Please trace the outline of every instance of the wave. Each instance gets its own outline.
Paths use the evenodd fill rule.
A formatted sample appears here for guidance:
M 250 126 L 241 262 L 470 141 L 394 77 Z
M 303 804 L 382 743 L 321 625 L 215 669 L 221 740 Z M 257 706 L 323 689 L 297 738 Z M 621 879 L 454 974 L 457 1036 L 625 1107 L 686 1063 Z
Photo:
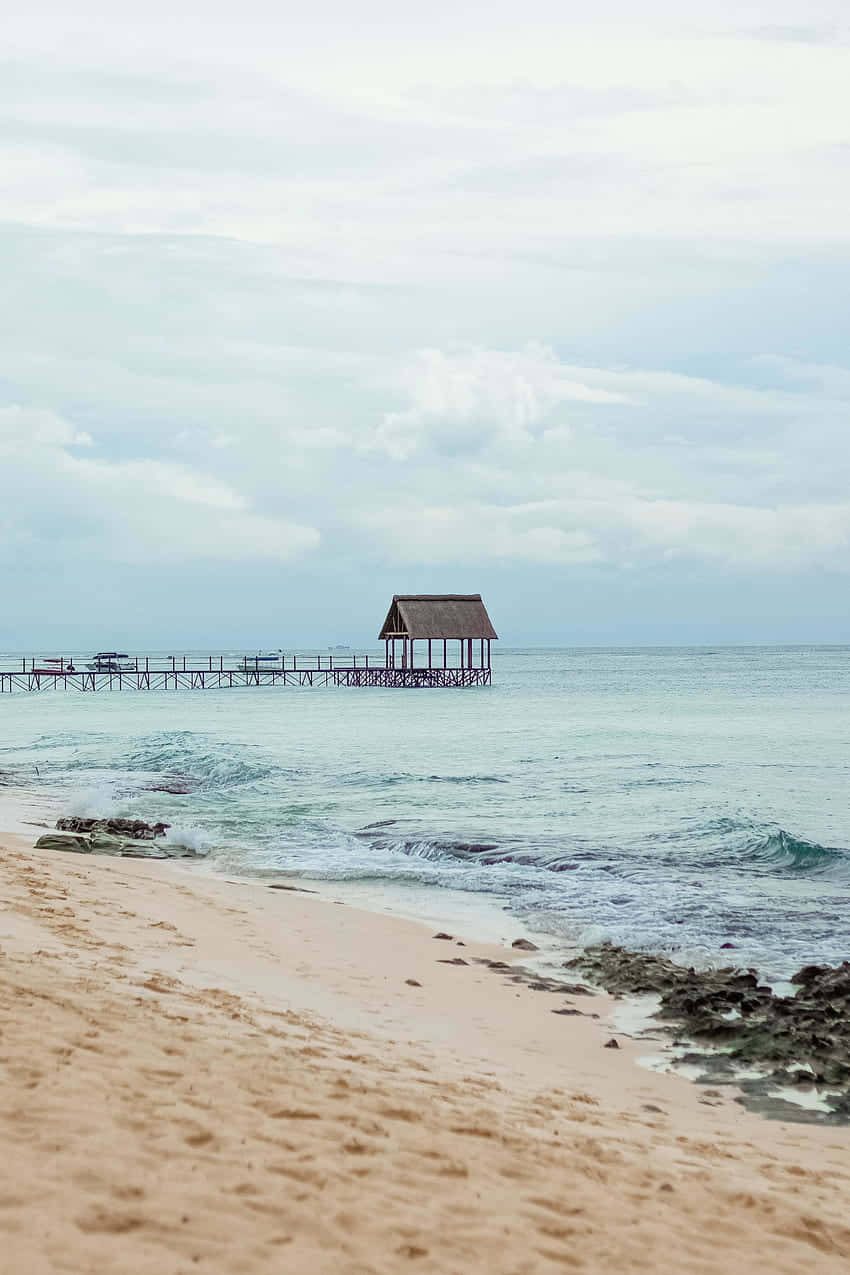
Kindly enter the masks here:
M 469 864 L 486 867 L 511 864 L 523 867 L 539 868 L 552 872 L 572 871 L 578 867 L 576 853 L 567 853 L 562 849 L 555 850 L 531 846 L 525 847 L 491 841 L 469 841 L 451 838 L 421 837 L 375 836 L 371 829 L 363 829 L 357 836 L 367 836 L 376 849 L 430 861 L 454 862 L 458 865 Z M 378 832 L 382 825 L 373 825 L 374 832 Z M 584 857 L 588 857 L 588 852 L 584 851 Z M 387 825 L 395 821 L 387 821 Z
M 833 867 L 844 861 L 850 867 L 850 850 L 838 847 L 831 847 L 796 836 L 780 828 L 770 834 L 751 847 L 751 853 L 756 860 L 778 867 L 801 872 Z
M 626 875 L 661 872 L 692 874 L 695 868 L 747 874 L 755 869 L 765 873 L 819 873 L 850 868 L 850 849 L 822 845 L 779 828 L 758 828 L 729 819 L 721 819 L 692 832 L 696 854 L 689 854 L 678 836 L 676 851 L 667 846 L 647 855 L 645 846 L 616 846 L 577 841 L 567 845 L 524 842 L 517 838 L 469 840 L 448 836 L 400 835 L 396 820 L 387 820 L 364 828 L 355 836 L 369 841 L 377 849 L 427 860 L 487 867 L 509 864 L 560 873 L 586 868 Z M 714 842 L 710 849 L 705 843 L 709 838 Z
M 116 768 L 128 771 L 141 771 L 158 776 L 178 776 L 189 780 L 194 788 L 200 790 L 227 788 L 251 783 L 268 777 L 275 768 L 269 764 L 208 751 L 198 751 L 194 745 L 196 738 L 189 732 L 150 737 L 115 761 Z

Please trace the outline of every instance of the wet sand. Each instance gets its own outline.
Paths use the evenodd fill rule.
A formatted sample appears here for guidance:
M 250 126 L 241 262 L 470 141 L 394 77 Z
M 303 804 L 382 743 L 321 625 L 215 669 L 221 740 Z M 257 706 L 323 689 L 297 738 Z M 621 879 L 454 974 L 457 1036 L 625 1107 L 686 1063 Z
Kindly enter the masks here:
M 10 834 L 0 855 L 0 1114 L 5 1152 L 0 1170 L 0 1271 L 141 1275 L 213 1272 L 383 1273 L 412 1270 L 457 1275 L 586 1272 L 844 1272 L 850 1261 L 850 1131 L 766 1121 L 675 1076 L 654 1074 L 635 1065 L 648 1046 L 617 1033 L 620 1049 L 607 1048 L 614 1001 L 535 990 L 479 962 L 528 959 L 509 948 L 435 939 L 431 927 L 349 906 L 332 885 L 315 895 L 210 877 L 168 864 L 37 851 Z

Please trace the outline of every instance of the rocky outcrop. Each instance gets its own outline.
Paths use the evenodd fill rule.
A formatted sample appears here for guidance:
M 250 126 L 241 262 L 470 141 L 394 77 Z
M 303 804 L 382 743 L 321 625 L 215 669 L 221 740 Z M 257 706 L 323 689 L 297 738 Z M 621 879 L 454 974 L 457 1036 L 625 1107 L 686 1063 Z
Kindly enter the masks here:
M 666 1020 L 695 1042 L 722 1048 L 722 1062 L 759 1068 L 773 1084 L 816 1085 L 833 1093 L 831 1104 L 836 1111 L 850 1108 L 850 961 L 839 966 L 813 965 L 800 970 L 791 980 L 797 989 L 794 995 L 780 996 L 760 981 L 755 970 L 730 967 L 713 970 L 697 970 L 676 965 L 665 958 L 632 951 L 607 943 L 591 948 L 567 963 L 610 991 L 622 994 L 656 993 L 661 997 L 657 1017 Z
M 196 858 L 195 851 L 184 845 L 164 840 L 168 825 L 161 822 L 151 824 L 144 821 L 119 818 L 98 819 L 69 816 L 57 820 L 57 831 L 43 835 L 36 843 L 36 848 L 112 855 L 124 857 L 164 859 L 169 858 Z
M 56 828 L 61 831 L 78 832 L 88 834 L 101 833 L 136 840 L 152 840 L 165 835 L 170 825 L 163 822 L 150 824 L 142 820 L 134 820 L 123 818 L 86 818 L 71 816 L 57 819 Z

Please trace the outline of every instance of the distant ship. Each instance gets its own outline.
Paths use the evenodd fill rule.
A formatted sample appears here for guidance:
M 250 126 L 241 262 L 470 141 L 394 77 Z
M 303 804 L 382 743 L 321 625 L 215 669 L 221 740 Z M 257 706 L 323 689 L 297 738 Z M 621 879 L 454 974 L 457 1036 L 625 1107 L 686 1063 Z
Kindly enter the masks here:
M 330 651 L 347 651 L 352 650 L 350 646 L 342 644 L 339 644 L 330 646 L 326 647 Z

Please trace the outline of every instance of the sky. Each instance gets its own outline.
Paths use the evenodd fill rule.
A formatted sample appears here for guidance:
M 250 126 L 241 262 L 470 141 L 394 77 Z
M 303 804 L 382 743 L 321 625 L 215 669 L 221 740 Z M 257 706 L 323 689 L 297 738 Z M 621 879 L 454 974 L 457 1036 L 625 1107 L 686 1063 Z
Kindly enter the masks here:
M 8 0 L 0 67 L 0 649 L 282 645 L 374 641 L 393 592 L 482 592 L 506 645 L 850 641 L 850 345 L 850 16 L 833 0 L 695 4 L 685 0 L 524 0 L 233 2 Z

